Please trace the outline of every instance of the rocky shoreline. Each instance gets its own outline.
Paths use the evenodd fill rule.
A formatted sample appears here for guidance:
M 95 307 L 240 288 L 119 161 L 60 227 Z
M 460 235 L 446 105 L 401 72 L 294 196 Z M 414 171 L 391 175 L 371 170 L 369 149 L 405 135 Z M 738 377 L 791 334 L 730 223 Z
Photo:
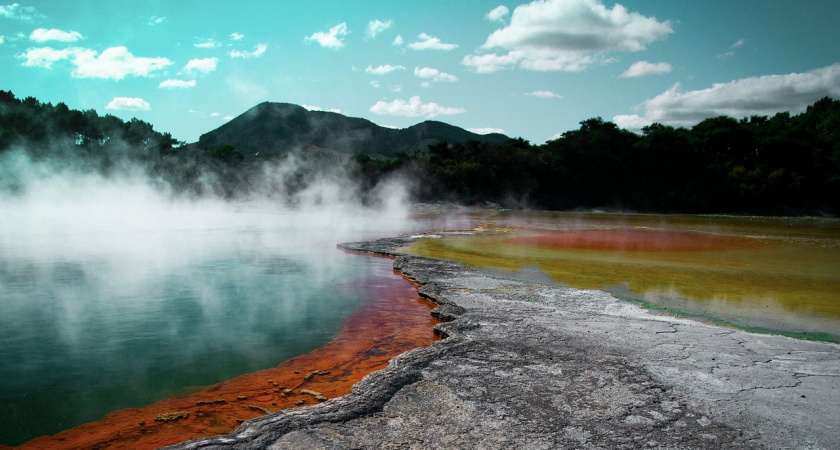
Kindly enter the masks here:
M 398 254 L 398 250 L 413 239 L 405 237 L 342 245 L 344 249 L 396 256 L 395 268 L 419 284 L 419 293 L 440 305 L 431 313 L 446 322 L 435 327 L 446 339 L 395 357 L 386 369 L 367 375 L 350 394 L 309 407 L 282 411 L 248 421 L 228 435 L 196 440 L 169 447 L 178 449 L 359 448 L 840 448 L 840 345 L 797 340 L 781 336 L 754 334 L 647 311 L 600 291 L 576 290 L 492 277 L 449 261 Z

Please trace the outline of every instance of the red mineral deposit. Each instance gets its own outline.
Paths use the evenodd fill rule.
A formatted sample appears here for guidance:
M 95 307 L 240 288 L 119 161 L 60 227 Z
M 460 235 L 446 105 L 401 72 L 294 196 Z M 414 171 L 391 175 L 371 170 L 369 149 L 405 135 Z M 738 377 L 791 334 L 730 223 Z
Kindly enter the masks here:
M 352 385 L 371 372 L 384 368 L 391 358 L 413 348 L 428 346 L 436 339 L 432 327 L 437 323 L 429 314 L 433 304 L 419 298 L 415 287 L 405 279 L 389 270 L 386 276 L 340 285 L 336 289 L 359 290 L 372 299 L 345 321 L 338 336 L 328 345 L 284 362 L 277 367 L 240 376 L 182 398 L 170 398 L 142 408 L 131 408 L 114 411 L 98 421 L 89 423 L 49 436 L 38 437 L 18 447 L 22 449 L 152 449 L 196 438 L 227 433 L 238 427 L 243 421 L 283 409 L 314 404 L 349 393 Z M 391 261 L 384 259 L 373 263 L 390 265 Z

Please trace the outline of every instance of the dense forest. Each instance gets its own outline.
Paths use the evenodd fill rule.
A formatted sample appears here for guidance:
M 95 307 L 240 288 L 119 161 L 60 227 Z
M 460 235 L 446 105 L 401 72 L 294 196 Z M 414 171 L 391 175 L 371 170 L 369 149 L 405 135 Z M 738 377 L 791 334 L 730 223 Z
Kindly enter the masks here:
M 282 179 L 269 175 L 283 163 L 277 159 L 249 160 L 229 142 L 198 151 L 139 120 L 124 121 L 111 115 L 100 116 L 94 111 L 73 111 L 64 104 L 43 103 L 31 97 L 19 100 L 10 92 L 0 90 L 0 154 L 23 150 L 31 159 L 79 171 L 96 171 L 106 176 L 141 170 L 153 182 L 177 195 L 246 198 L 254 193 L 287 195 L 305 187 L 314 174 L 340 174 L 356 181 L 363 196 L 384 180 L 397 176 L 409 180 L 415 201 L 495 202 L 504 206 L 549 209 L 604 208 L 652 212 L 795 214 L 837 214 L 840 210 L 840 101 L 828 98 L 817 101 L 800 115 L 780 114 L 737 119 L 723 116 L 707 119 L 690 129 L 654 124 L 643 129 L 640 136 L 599 118 L 584 119 L 578 128 L 540 146 L 519 138 L 500 143 L 476 142 L 431 144 L 426 152 L 402 153 L 393 158 L 379 158 L 360 153 L 347 160 L 293 154 L 295 167 L 285 166 Z M 16 175 L 4 169 L 0 187 L 15 191 Z
M 467 203 L 489 201 L 513 207 L 520 206 L 557 210 L 584 208 L 605 208 L 652 212 L 716 213 L 749 213 L 783 215 L 840 213 L 840 101 L 824 97 L 795 117 L 784 111 L 772 117 L 756 116 L 740 119 L 722 116 L 704 120 L 690 129 L 654 124 L 643 129 L 641 136 L 619 128 L 613 123 L 596 118 L 581 121 L 580 127 L 542 145 L 533 145 L 519 138 L 498 145 L 471 143 L 456 145 L 440 143 L 431 147 L 428 152 L 384 161 L 358 156 L 357 160 L 366 176 L 373 179 L 394 170 L 401 170 L 422 181 L 417 198 L 432 199 L 446 198 Z

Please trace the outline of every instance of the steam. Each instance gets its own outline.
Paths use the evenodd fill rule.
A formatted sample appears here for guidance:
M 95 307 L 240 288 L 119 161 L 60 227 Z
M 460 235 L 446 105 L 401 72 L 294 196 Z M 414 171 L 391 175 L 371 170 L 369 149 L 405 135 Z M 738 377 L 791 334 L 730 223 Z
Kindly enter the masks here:
M 21 433 L 4 437 L 0 444 L 17 444 L 32 437 L 96 419 L 111 410 L 158 400 L 185 386 L 210 383 L 269 366 L 328 342 L 342 321 L 364 301 L 360 293 L 335 291 L 338 284 L 371 276 L 375 270 L 363 258 L 336 250 L 337 243 L 416 231 L 424 226 L 410 219 L 406 184 L 396 177 L 362 190 L 347 167 L 332 164 L 313 171 L 298 153 L 263 165 L 239 196 L 220 195 L 218 172 L 207 171 L 195 177 L 203 194 L 178 190 L 178 181 L 155 177 L 143 163 L 117 156 L 108 162 L 73 157 L 66 145 L 54 148 L 17 148 L 0 153 L 0 312 L 0 352 L 3 364 L 0 394 L 10 404 L 0 421 Z M 38 402 L 51 402 L 51 421 L 29 417 L 19 411 L 39 411 Z M 127 155 L 139 149 L 120 142 L 119 150 Z M 91 394 L 92 388 L 108 392 L 107 396 Z M 110 400 L 116 391 L 125 398 Z

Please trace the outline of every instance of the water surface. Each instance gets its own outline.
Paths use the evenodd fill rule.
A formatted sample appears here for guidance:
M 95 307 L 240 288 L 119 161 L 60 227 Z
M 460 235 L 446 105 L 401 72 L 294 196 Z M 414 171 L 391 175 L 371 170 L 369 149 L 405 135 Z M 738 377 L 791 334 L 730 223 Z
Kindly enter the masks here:
M 342 322 L 371 298 L 364 291 L 339 288 L 352 281 L 371 277 L 370 260 L 336 250 L 335 243 L 395 234 L 412 228 L 408 220 L 370 212 L 327 210 L 296 211 L 250 208 L 246 205 L 218 205 L 211 208 L 145 211 L 145 216 L 132 213 L 129 220 L 109 214 L 116 223 L 40 222 L 28 226 L 0 227 L 0 419 L 0 444 L 15 445 L 39 435 L 54 433 L 99 418 L 115 409 L 141 406 L 240 375 L 262 369 L 327 344 L 338 332 Z M 17 225 L 26 224 L 27 214 L 13 220 Z
M 484 218 L 487 224 L 479 235 L 452 235 L 439 239 L 424 239 L 408 248 L 412 253 L 456 260 L 508 276 L 538 278 L 546 275 L 555 283 L 582 289 L 603 289 L 624 298 L 641 302 L 647 306 L 734 325 L 751 330 L 780 333 L 803 338 L 839 341 L 840 335 L 840 221 L 832 219 L 551 213 L 498 213 Z

